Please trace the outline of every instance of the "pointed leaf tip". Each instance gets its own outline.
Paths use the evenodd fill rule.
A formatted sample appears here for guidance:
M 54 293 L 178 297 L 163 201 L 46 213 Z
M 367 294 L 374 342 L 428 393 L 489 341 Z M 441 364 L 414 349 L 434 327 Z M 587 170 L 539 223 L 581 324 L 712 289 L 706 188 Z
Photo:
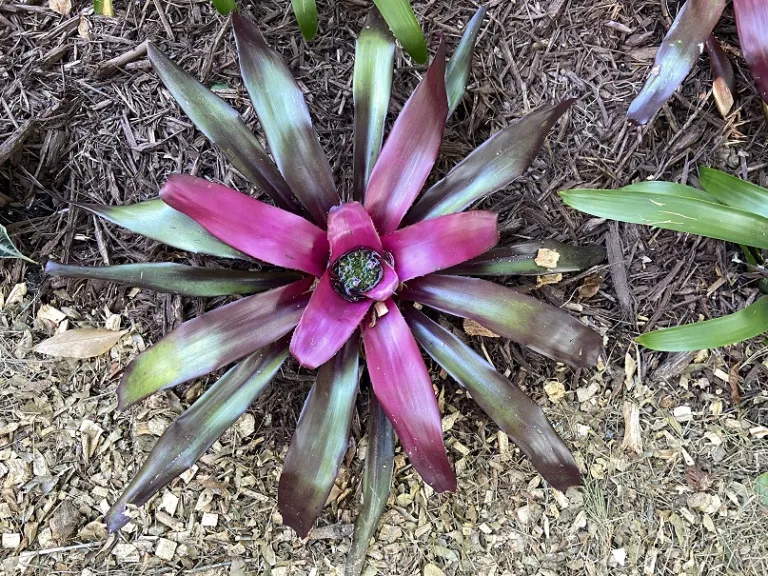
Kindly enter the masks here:
M 428 55 L 426 43 L 423 34 L 409 0 L 374 0 L 374 3 L 379 10 L 394 35 L 400 42 L 405 50 L 417 63 L 422 64 L 427 63 Z

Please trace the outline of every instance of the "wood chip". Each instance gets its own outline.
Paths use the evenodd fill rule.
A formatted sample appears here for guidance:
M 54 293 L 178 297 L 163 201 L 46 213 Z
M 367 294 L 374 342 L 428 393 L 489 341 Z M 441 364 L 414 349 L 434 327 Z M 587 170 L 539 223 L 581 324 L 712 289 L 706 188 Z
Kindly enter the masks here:
M 563 276 L 560 272 L 555 274 L 541 275 L 536 277 L 536 284 L 537 288 L 547 285 L 556 284 L 562 281 Z
M 173 559 L 177 547 L 176 543 L 164 538 L 158 538 L 155 550 L 155 555 L 164 560 L 169 561 Z
M 214 513 L 204 513 L 200 522 L 202 526 L 207 527 L 216 527 L 218 523 L 218 514 Z
M 643 449 L 642 432 L 640 425 L 640 414 L 638 405 L 633 402 L 624 402 L 623 411 L 625 428 L 624 437 L 622 443 L 622 448 L 633 452 L 637 454 L 641 453 Z
M 548 269 L 553 269 L 557 267 L 561 255 L 555 250 L 544 248 L 538 249 L 537 255 L 534 261 L 540 267 Z
M 560 381 L 556 380 L 552 380 L 544 383 L 544 388 L 545 392 L 550 400 L 554 403 L 558 402 L 565 397 L 566 393 L 565 386 Z
M 2 536 L 2 547 L 8 549 L 14 549 L 20 545 L 21 541 L 21 533 L 3 533 Z
M 499 335 L 486 328 L 474 320 L 470 319 L 465 319 L 463 322 L 463 328 L 465 333 L 469 336 L 481 336 L 493 338 L 499 338 Z

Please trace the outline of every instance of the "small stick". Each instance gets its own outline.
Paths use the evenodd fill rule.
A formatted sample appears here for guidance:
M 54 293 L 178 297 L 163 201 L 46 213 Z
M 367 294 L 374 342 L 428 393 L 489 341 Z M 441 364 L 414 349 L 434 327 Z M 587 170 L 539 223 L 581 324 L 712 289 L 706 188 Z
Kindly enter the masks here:
M 146 55 L 147 51 L 148 42 L 146 40 L 134 48 L 118 56 L 100 64 L 97 70 L 97 75 L 102 77 L 131 62 Z

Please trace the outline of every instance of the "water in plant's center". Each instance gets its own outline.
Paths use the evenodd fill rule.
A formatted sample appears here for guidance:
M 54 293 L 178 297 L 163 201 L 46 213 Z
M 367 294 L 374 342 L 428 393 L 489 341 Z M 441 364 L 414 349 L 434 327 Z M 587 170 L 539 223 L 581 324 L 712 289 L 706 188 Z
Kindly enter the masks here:
M 356 302 L 365 298 L 364 293 L 373 288 L 381 281 L 383 274 L 383 268 L 380 255 L 375 251 L 363 248 L 359 248 L 348 252 L 339 257 L 332 265 L 330 278 L 335 291 L 348 301 Z

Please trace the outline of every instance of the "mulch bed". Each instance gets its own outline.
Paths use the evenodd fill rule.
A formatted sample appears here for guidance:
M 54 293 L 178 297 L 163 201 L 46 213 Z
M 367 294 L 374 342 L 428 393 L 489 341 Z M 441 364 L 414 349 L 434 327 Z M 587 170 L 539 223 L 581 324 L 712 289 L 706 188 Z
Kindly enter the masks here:
M 737 66 L 737 111 L 726 120 L 717 115 L 706 56 L 654 121 L 642 129 L 626 124 L 625 110 L 643 82 L 669 19 L 667 2 L 492 1 L 479 40 L 466 98 L 448 125 L 435 179 L 488 137 L 522 114 L 570 96 L 580 97 L 524 177 L 477 206 L 499 212 L 503 242 L 549 238 L 576 243 L 604 242 L 610 258 L 605 265 L 538 288 L 534 279 L 509 279 L 509 284 L 582 317 L 606 336 L 606 357 L 596 371 L 574 371 L 502 340 L 475 336 L 471 342 L 543 406 L 584 467 L 585 485 L 561 495 L 544 486 L 531 467 L 455 384 L 436 373 L 449 450 L 460 480 L 456 495 L 434 495 L 399 455 L 391 501 L 370 551 L 369 574 L 764 574 L 768 572 L 767 516 L 751 489 L 754 477 L 768 468 L 768 348 L 759 340 L 707 353 L 666 355 L 636 347 L 631 338 L 646 330 L 726 314 L 742 307 L 756 289 L 734 257 L 737 247 L 716 241 L 591 218 L 565 208 L 556 191 L 577 186 L 612 188 L 648 178 L 693 183 L 701 163 L 768 185 L 767 124 L 740 53 L 730 7 L 716 31 Z M 152 500 L 118 536 L 108 538 L 99 520 L 168 423 L 205 389 L 206 380 L 157 395 L 124 414 L 115 412 L 115 388 L 121 369 L 136 354 L 179 323 L 215 306 L 215 300 L 162 295 L 102 283 L 48 279 L 39 266 L 16 260 L 0 261 L 0 323 L 0 527 L 4 568 L 59 574 L 340 574 L 359 500 L 367 403 L 361 397 L 347 457 L 330 502 L 309 540 L 301 541 L 282 522 L 276 508 L 277 481 L 288 444 L 313 375 L 288 364 L 264 398 L 186 475 Z M 93 265 L 164 260 L 204 265 L 208 257 L 180 253 L 69 208 L 70 201 L 122 204 L 152 198 L 170 173 L 191 173 L 247 191 L 249 184 L 192 125 L 168 95 L 138 48 L 148 38 L 239 110 L 251 127 L 256 123 L 240 78 L 229 24 L 206 1 L 116 3 L 117 19 L 93 16 L 88 2 L 77 1 L 66 17 L 41 4 L 0 1 L 0 149 L 10 151 L 0 162 L 0 221 L 30 258 Z M 243 3 L 305 88 L 314 123 L 340 189 L 350 190 L 352 172 L 352 72 L 355 37 L 370 1 L 320 2 L 320 34 L 310 45 L 301 40 L 287 0 Z M 71 326 L 118 325 L 132 330 L 108 356 L 83 362 L 52 359 L 29 351 L 56 329 L 43 310 L 46 304 L 64 312 Z M 413 3 L 428 34 L 443 33 L 452 48 L 477 5 L 468 0 Z M 400 109 L 424 70 L 398 53 L 390 116 Z

